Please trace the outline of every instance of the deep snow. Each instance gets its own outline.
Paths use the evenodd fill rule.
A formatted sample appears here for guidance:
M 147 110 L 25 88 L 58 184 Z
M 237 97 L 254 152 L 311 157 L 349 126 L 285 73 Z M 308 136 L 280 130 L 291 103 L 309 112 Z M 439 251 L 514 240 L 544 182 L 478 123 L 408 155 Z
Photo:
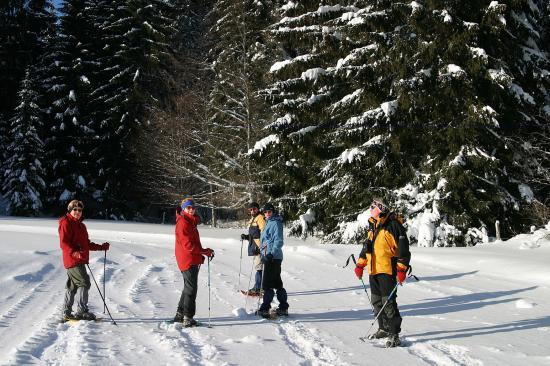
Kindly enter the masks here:
M 182 286 L 182 280 L 173 255 L 173 226 L 97 221 L 86 221 L 92 241 L 112 243 L 106 263 L 107 298 L 109 307 L 118 324 L 81 322 L 75 325 L 57 324 L 67 276 L 61 262 L 56 220 L 38 219 L 0 218 L 0 364 L 75 364 L 311 365 L 550 365 L 550 290 L 550 230 L 540 230 L 528 235 L 520 235 L 506 242 L 495 242 L 468 248 L 412 248 L 412 265 L 421 282 L 410 281 L 400 288 L 398 300 L 403 318 L 403 348 L 385 349 L 382 342 L 362 343 L 357 338 L 364 335 L 373 319 L 366 295 L 350 267 L 343 269 L 342 265 L 349 254 L 359 252 L 359 246 L 323 245 L 286 237 L 282 277 L 289 295 L 291 317 L 283 321 L 263 321 L 244 312 L 245 298 L 237 291 L 241 243 L 238 238 L 243 230 L 199 228 L 203 244 L 217 250 L 211 266 L 211 328 L 184 329 L 177 325 L 165 325 L 161 320 L 173 317 Z M 197 318 L 208 323 L 207 265 L 200 270 Z M 103 252 L 92 252 L 90 265 L 98 282 L 103 281 Z M 247 289 L 251 263 L 244 247 L 240 288 Z M 103 305 L 93 283 L 90 295 L 91 310 L 103 316 Z M 245 305 L 248 313 L 256 308 L 256 300 L 252 299 Z

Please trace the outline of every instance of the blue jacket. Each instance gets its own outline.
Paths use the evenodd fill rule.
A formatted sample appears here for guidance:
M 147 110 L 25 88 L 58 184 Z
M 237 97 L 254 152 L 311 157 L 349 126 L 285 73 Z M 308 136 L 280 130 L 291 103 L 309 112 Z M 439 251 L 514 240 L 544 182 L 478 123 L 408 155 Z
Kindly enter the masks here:
M 264 257 L 271 253 L 274 259 L 283 260 L 283 255 L 282 248 L 284 243 L 283 242 L 283 232 L 282 217 L 274 213 L 270 218 L 266 220 L 266 224 L 261 234 L 260 240 L 261 244 L 261 253 L 262 257 Z

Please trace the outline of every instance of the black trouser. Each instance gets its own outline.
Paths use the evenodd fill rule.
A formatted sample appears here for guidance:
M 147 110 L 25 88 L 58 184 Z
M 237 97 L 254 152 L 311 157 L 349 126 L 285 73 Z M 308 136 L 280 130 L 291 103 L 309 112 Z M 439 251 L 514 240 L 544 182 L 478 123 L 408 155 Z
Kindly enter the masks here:
M 66 284 L 66 288 L 63 311 L 63 315 L 69 315 L 71 314 L 75 296 L 78 292 L 77 303 L 77 313 L 80 314 L 88 312 L 88 292 L 90 288 L 90 279 L 84 264 L 80 264 L 66 270 L 68 277 Z
M 195 314 L 196 310 L 196 300 L 198 284 L 198 276 L 200 265 L 193 265 L 187 270 L 181 272 L 183 276 L 184 282 L 184 287 L 182 291 L 178 305 L 177 313 L 181 315 L 185 316 L 189 318 L 193 318 Z
M 287 293 L 283 286 L 283 283 L 281 277 L 281 266 L 282 260 L 277 260 L 275 259 L 264 264 L 262 289 L 264 290 L 263 302 L 260 307 L 260 311 L 267 311 L 271 308 L 271 303 L 275 294 L 273 289 L 276 289 L 277 299 L 279 302 L 279 309 L 283 310 L 287 310 L 289 306 L 287 299 Z
M 384 309 L 382 314 L 378 317 L 379 328 L 393 334 L 400 334 L 402 319 L 399 312 L 396 300 L 397 294 L 397 289 L 388 301 L 388 297 L 396 285 L 397 283 L 395 276 L 384 274 L 377 274 L 375 275 L 370 275 L 369 280 L 371 291 L 372 304 L 375 311 L 375 316 L 377 316 L 384 305 L 388 302 Z

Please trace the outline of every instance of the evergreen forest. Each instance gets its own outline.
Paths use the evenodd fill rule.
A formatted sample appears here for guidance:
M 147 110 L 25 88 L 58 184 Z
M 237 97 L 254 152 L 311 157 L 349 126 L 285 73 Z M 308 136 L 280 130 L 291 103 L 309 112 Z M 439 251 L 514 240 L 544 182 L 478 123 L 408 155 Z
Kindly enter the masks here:
M 245 208 L 249 201 L 274 202 L 294 236 L 315 235 L 329 243 L 354 243 L 363 239 L 364 219 L 373 198 L 379 198 L 404 217 L 412 241 L 425 246 L 470 246 L 496 235 L 497 222 L 503 239 L 550 222 L 550 0 L 423 0 L 409 1 L 371 0 L 65 0 L 4 0 L 0 7 L 0 186 L 5 214 L 16 216 L 60 216 L 72 198 L 84 201 L 88 218 L 158 222 L 164 213 L 172 213 L 183 197 L 193 196 L 211 222 Z

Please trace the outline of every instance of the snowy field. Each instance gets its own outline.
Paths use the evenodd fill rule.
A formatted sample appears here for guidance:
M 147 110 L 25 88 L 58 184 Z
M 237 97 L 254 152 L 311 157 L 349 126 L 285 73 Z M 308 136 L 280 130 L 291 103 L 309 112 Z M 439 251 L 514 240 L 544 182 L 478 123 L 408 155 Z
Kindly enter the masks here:
M 0 364 L 125 365 L 471 365 L 550 365 L 550 230 L 542 230 L 504 242 L 487 244 L 471 248 L 412 248 L 412 263 L 419 282 L 410 281 L 400 288 L 398 300 L 403 318 L 403 348 L 385 349 L 382 342 L 363 343 L 357 338 L 365 334 L 373 319 L 367 297 L 353 273 L 353 266 L 343 269 L 342 265 L 349 254 L 360 252 L 358 246 L 324 245 L 292 238 L 286 238 L 282 277 L 289 295 L 291 317 L 285 320 L 268 321 L 249 315 L 257 306 L 255 300 L 249 300 L 245 307 L 245 297 L 238 292 L 240 230 L 199 227 L 203 244 L 216 250 L 216 256 L 211 265 L 211 327 L 184 329 L 177 325 L 165 325 L 162 321 L 173 317 L 183 284 L 173 253 L 173 226 L 95 221 L 86 221 L 92 241 L 111 241 L 105 272 L 108 305 L 118 324 L 81 322 L 73 325 L 58 323 L 66 278 L 60 254 L 56 220 L 0 218 Z M 197 319 L 208 323 L 207 265 L 200 270 Z M 103 281 L 103 252 L 92 252 L 90 265 L 98 281 Z M 103 317 L 103 305 L 93 282 L 90 294 L 91 310 Z M 242 289 L 247 288 L 251 259 L 243 257 Z

